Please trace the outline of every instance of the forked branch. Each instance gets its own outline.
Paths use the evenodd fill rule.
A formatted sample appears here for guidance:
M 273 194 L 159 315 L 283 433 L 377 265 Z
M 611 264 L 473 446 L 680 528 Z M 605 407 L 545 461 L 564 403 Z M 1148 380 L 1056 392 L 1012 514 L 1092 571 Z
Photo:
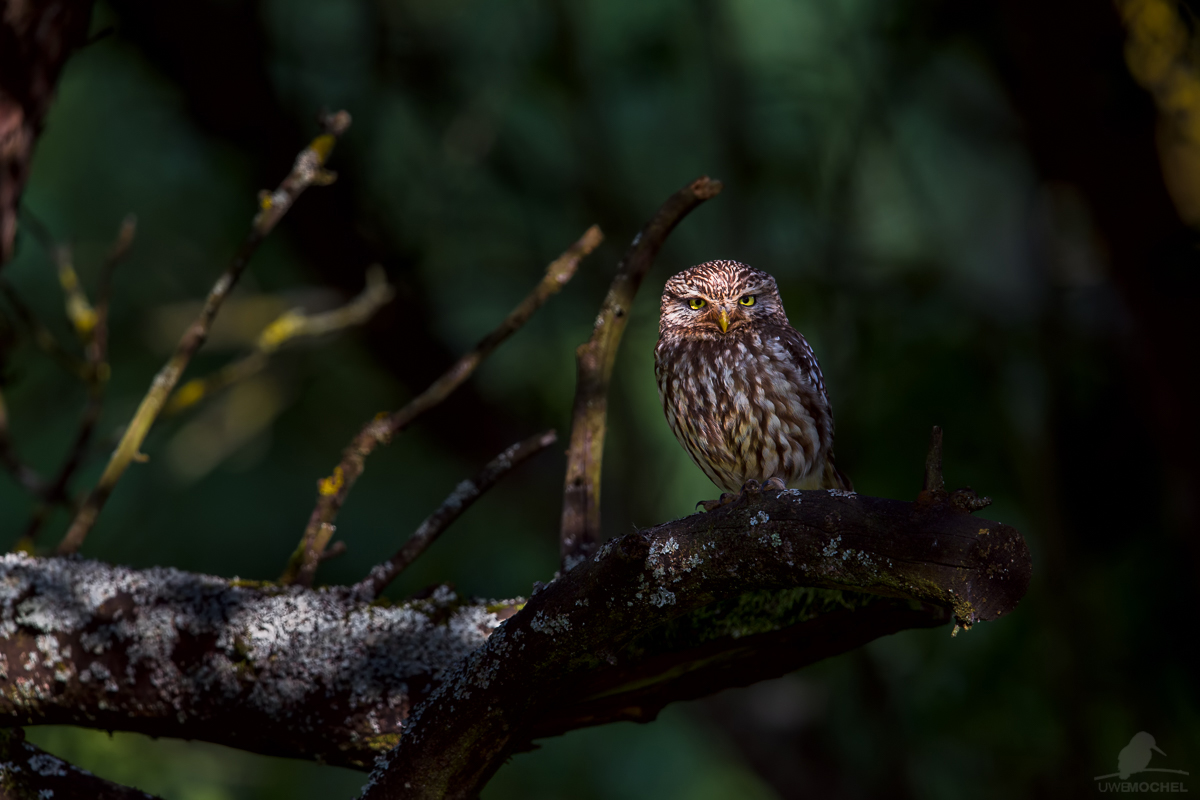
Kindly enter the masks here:
M 87 401 L 72 443 L 56 475 L 42 494 L 42 501 L 34 511 L 23 535 L 14 549 L 31 552 L 38 534 L 56 503 L 71 506 L 69 483 L 84 461 L 101 414 L 110 368 L 108 362 L 108 334 L 112 281 L 116 266 L 124 259 L 132 245 L 136 230 L 136 218 L 129 214 L 123 221 L 116 238 L 101 268 L 94 306 L 88 301 L 70 260 L 70 249 L 62 245 L 50 247 L 56 256 L 60 282 L 64 292 L 68 317 L 84 345 L 86 367 L 84 376 L 87 387 Z
M 291 561 L 284 577 L 298 580 L 313 573 L 326 544 L 332 535 L 336 518 L 350 491 L 364 470 L 366 459 L 378 445 L 386 443 L 423 413 L 435 407 L 466 381 L 479 365 L 501 344 L 527 322 L 534 312 L 555 294 L 573 277 L 580 261 L 601 243 L 603 236 L 598 226 L 593 226 L 575 243 L 549 266 L 543 280 L 505 319 L 474 348 L 463 356 L 428 388 L 402 408 L 390 414 L 382 414 L 366 424 L 343 451 L 342 458 L 331 475 L 318 481 L 318 499 L 296 551 L 304 560 L 300 566 Z

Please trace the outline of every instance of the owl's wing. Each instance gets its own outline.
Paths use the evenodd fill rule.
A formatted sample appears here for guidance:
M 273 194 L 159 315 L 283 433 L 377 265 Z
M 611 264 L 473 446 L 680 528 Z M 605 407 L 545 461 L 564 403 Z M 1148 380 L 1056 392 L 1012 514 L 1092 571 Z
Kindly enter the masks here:
M 827 401 L 827 394 L 819 364 L 807 340 L 795 329 L 788 326 L 780 331 L 780 341 L 799 369 L 811 380 L 812 384 L 825 402 L 825 411 L 829 415 L 830 433 L 832 435 L 832 410 Z M 827 454 L 819 483 L 814 488 L 853 491 L 853 483 L 836 465 L 834 455 L 831 449 Z
M 823 399 L 828 396 L 819 364 L 810 346 L 803 335 L 789 325 L 779 328 L 780 341 L 794 362 L 806 376 L 808 376 Z

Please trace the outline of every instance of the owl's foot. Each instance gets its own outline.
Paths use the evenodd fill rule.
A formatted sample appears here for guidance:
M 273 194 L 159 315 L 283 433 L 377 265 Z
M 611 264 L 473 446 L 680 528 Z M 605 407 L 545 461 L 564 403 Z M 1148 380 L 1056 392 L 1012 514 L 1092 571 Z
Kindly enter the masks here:
M 729 504 L 736 500 L 740 495 L 728 492 L 721 494 L 719 498 L 715 500 L 703 501 L 699 501 L 696 505 L 697 508 L 702 508 L 706 513 Z
M 753 479 L 747 481 L 739 492 L 735 494 L 730 492 L 722 493 L 718 500 L 700 501 L 697 506 L 707 512 L 728 505 L 737 503 L 746 500 L 749 495 L 762 493 L 769 490 L 776 491 L 786 490 L 786 485 L 783 480 L 777 477 L 773 477 L 767 481 L 765 485 Z

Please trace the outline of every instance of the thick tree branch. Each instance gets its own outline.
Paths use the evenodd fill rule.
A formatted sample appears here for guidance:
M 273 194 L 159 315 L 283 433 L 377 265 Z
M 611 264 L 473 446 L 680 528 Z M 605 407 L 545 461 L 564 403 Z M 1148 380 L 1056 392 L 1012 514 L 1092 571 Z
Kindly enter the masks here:
M 363 768 L 413 730 L 418 736 L 397 752 L 374 797 L 404 796 L 403 783 L 465 797 L 509 754 L 538 736 L 617 719 L 650 719 L 664 704 L 777 674 L 903 628 L 929 626 L 956 617 L 963 623 L 995 618 L 1013 609 L 1028 583 L 1031 565 L 1022 539 L 1011 527 L 973 518 L 947 501 L 924 505 L 852 495 L 794 491 L 748 497 L 745 503 L 620 537 L 528 600 L 466 604 L 447 589 L 395 606 L 364 604 L 350 588 L 311 589 L 251 584 L 159 568 L 140 572 L 86 561 L 4 556 L 0 566 L 0 724 L 61 723 L 212 741 L 249 750 Z M 408 714 L 427 699 L 417 720 Z
M 507 756 L 524 743 L 554 708 L 574 704 L 576 687 L 586 686 L 593 675 L 622 666 L 624 651 L 634 640 L 671 620 L 749 593 L 810 586 L 860 590 L 944 607 L 963 625 L 995 618 L 1013 609 L 1027 587 L 1031 570 L 1028 551 L 1018 532 L 1002 524 L 974 518 L 948 502 L 923 505 L 860 496 L 849 493 L 789 491 L 748 497 L 746 503 L 617 538 L 539 593 L 466 659 L 411 717 L 399 746 L 377 769 L 364 798 L 473 798 Z
M 813 663 L 854 649 L 880 637 L 908 629 L 942 626 L 953 617 L 947 609 L 932 605 L 835 590 L 803 588 L 751 593 L 701 609 L 637 638 L 622 651 L 620 663 L 584 678 L 572 691 L 572 699 L 541 713 L 528 732 L 529 741 L 578 729 L 618 721 L 651 722 L 668 703 L 705 697 L 725 689 L 776 678 Z
M 493 331 L 423 392 L 398 411 L 380 415 L 363 427 L 344 450 L 340 461 L 331 475 L 318 481 L 318 498 L 296 552 L 313 554 L 311 558 L 318 560 L 332 534 L 335 520 L 351 489 L 365 468 L 365 460 L 379 444 L 387 442 L 425 412 L 435 407 L 466 381 L 479 365 L 520 327 L 573 277 L 580 261 L 594 250 L 604 239 L 599 227 L 591 226 L 582 237 L 549 266 L 541 282 Z M 315 560 L 310 568 L 292 570 L 290 563 L 285 578 L 308 575 L 315 567 Z
M 600 525 L 599 511 L 603 446 L 606 427 L 607 391 L 615 359 L 635 295 L 667 237 L 678 223 L 695 208 L 721 191 L 722 183 L 704 176 L 675 193 L 660 207 L 653 218 L 635 237 L 622 259 L 599 312 L 591 339 L 577 349 L 577 381 L 565 484 L 560 543 L 563 568 L 568 569 L 594 552 L 599 535 Z
M 211 741 L 261 753 L 304 758 L 362 768 L 397 741 L 407 711 L 440 681 L 445 671 L 484 641 L 511 604 L 467 604 L 443 587 L 429 597 L 394 606 L 375 606 L 355 600 L 347 588 L 312 590 L 262 585 L 164 569 L 137 571 L 76 559 L 34 559 L 18 553 L 0 557 L 0 725 L 63 724 Z
M 350 125 L 350 115 L 343 110 L 323 118 L 324 132 L 313 140 L 297 157 L 292 169 L 274 193 L 261 192 L 259 211 L 254 218 L 250 231 L 230 265 L 213 286 L 198 317 L 184 333 L 172 356 L 156 376 L 121 438 L 97 484 L 84 501 L 58 548 L 59 554 L 71 554 L 78 551 L 115 486 L 130 464 L 139 457 L 141 445 L 193 356 L 206 340 L 213 321 L 225 299 L 233 289 L 257 248 L 308 186 L 330 184 L 336 176 L 323 168 L 337 139 Z

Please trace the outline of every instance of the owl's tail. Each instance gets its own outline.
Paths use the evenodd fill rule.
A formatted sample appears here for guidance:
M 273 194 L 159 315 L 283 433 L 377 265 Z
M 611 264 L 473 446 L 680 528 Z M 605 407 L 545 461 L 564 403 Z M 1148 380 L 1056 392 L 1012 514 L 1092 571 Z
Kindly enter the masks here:
M 819 488 L 824 489 L 834 489 L 842 491 L 853 491 L 853 485 L 851 481 L 842 471 L 837 468 L 835 461 L 834 455 L 831 451 L 827 456 Z

